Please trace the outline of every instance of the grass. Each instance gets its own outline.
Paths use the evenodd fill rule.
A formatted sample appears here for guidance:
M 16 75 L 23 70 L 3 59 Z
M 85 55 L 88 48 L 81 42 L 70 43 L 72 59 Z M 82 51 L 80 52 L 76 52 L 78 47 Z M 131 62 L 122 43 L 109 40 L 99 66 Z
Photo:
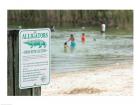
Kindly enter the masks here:
M 56 26 L 56 30 L 61 31 L 71 31 L 69 32 L 76 31 L 74 32 L 79 31 L 84 31 L 86 32 L 91 31 L 96 32 L 100 32 L 100 28 L 98 27 L 85 27 L 85 30 L 81 30 L 83 29 L 80 27 L 73 27 L 75 28 L 71 27 L 63 27 L 57 28 Z M 133 35 L 133 30 L 131 28 L 127 29 L 121 29 L 111 28 L 107 28 L 106 30 L 106 34 L 111 35 Z
M 130 29 L 121 29 L 111 28 L 107 30 L 106 33 L 106 34 L 117 35 L 133 35 L 133 29 L 128 28 Z
M 56 30 L 59 31 L 66 31 L 71 32 L 75 31 L 73 32 L 79 31 L 86 31 L 84 32 L 92 31 L 95 32 L 93 31 L 97 32 L 100 32 L 100 28 L 96 26 L 97 27 L 86 27 L 84 28 L 86 29 L 82 30 L 82 27 L 77 27 L 79 26 L 74 27 L 70 26 L 65 26 L 67 27 L 56 27 Z M 130 27 L 127 28 L 129 29 L 120 29 L 122 28 L 118 29 L 114 28 L 113 27 L 111 28 L 107 28 L 106 30 L 106 34 L 111 35 L 133 35 L 133 29 Z M 13 26 L 15 25 L 9 25 L 8 28 L 17 28 L 18 30 L 18 25 Z M 22 26 L 22 28 L 44 28 L 42 27 L 31 27 L 27 26 L 29 27 L 25 26 Z M 46 28 L 48 27 L 43 27 Z

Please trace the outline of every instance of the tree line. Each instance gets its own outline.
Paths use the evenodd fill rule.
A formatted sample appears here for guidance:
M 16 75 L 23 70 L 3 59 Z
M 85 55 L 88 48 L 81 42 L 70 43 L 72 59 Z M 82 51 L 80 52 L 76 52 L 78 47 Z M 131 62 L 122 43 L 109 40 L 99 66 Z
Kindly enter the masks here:
M 107 27 L 112 27 L 124 29 L 133 28 L 133 10 L 8 10 L 8 25 L 9 27 L 13 26 L 32 27 L 48 27 L 52 25 L 59 27 L 68 27 L 66 26 L 75 27 L 79 26 L 82 27 L 82 26 L 89 27 L 95 27 L 99 26 L 101 22 L 103 22 L 105 23 Z

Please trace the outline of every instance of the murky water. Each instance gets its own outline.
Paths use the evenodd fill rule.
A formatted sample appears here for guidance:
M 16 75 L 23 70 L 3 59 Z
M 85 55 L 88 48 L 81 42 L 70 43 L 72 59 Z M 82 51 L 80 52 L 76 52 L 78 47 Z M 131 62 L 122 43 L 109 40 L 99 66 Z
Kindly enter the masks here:
M 133 39 L 132 35 L 101 35 L 92 31 L 85 32 L 86 36 L 86 42 L 84 46 L 81 42 L 81 36 L 82 32 L 77 30 L 77 31 L 74 32 L 73 31 L 76 42 L 76 47 L 73 53 L 72 54 L 69 48 L 67 53 L 64 52 L 64 42 L 67 41 L 71 33 L 72 32 L 66 31 L 60 31 L 54 32 L 52 33 L 51 42 L 51 70 L 57 72 L 63 72 L 79 70 L 83 70 L 89 68 L 94 68 L 102 66 L 107 66 L 112 64 L 124 62 L 128 62 L 133 60 Z M 67 44 L 70 45 L 70 42 Z M 93 39 L 95 38 L 96 40 Z

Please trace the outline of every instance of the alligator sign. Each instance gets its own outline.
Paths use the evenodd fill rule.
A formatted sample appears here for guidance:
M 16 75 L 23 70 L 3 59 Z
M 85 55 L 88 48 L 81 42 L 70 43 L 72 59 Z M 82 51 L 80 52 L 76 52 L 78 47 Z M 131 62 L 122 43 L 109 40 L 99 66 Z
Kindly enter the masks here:
M 19 88 L 22 89 L 30 88 L 35 87 L 40 87 L 41 85 L 45 85 L 49 83 L 50 73 L 50 37 L 51 33 L 50 29 L 46 28 L 43 28 L 39 29 L 21 29 L 19 32 Z
M 44 49 L 47 45 L 47 43 L 45 41 L 41 40 L 33 40 L 29 41 L 23 42 L 32 48 L 38 46 L 40 49 L 43 45 Z

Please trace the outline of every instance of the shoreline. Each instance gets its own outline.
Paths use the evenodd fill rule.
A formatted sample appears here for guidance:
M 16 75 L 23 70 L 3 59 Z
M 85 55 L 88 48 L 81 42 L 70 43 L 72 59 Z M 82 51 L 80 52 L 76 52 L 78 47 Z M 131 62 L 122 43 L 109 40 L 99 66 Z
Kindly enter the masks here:
M 42 87 L 42 94 L 43 96 L 54 95 L 85 95 L 104 96 L 118 96 L 122 95 L 125 96 L 129 96 L 133 95 L 133 62 L 127 62 L 125 63 L 118 63 L 111 65 L 113 66 L 105 67 L 99 67 L 92 69 L 86 69 L 78 71 L 67 72 L 57 73 L 52 72 L 50 84 Z

